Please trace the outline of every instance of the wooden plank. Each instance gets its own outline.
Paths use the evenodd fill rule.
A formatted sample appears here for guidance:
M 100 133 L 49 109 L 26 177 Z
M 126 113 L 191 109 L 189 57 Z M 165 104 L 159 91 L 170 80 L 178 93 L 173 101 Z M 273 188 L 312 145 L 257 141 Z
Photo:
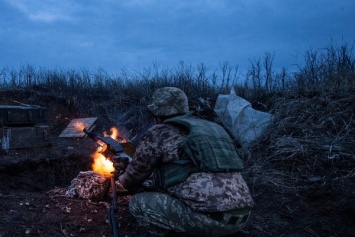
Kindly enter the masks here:
M 62 132 L 59 136 L 60 137 L 83 137 L 87 135 L 83 132 L 84 127 L 91 131 L 93 129 L 93 125 L 97 118 L 98 117 L 92 117 L 88 118 L 83 118 L 73 119 L 68 125 Z

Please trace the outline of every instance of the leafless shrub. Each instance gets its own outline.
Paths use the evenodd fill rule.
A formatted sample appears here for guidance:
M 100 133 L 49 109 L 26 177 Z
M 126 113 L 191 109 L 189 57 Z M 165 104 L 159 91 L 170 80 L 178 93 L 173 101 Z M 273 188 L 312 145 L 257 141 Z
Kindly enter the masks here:
M 337 91 L 338 93 L 347 92 L 355 85 L 354 78 L 355 80 L 355 59 L 352 53 L 352 47 L 350 48 L 346 45 L 344 45 L 337 47 L 332 44 L 330 46 L 326 47 L 320 51 L 308 50 L 305 54 L 305 65 L 299 67 L 299 72 L 294 75 L 296 86 L 295 90 L 302 91 L 302 92 L 317 91 L 327 93 L 330 91 Z

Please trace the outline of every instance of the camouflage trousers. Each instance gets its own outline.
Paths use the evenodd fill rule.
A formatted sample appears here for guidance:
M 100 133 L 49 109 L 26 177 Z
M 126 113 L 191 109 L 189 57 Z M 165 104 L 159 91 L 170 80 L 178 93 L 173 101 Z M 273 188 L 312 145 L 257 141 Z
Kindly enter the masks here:
M 244 227 L 250 213 L 250 209 L 245 209 L 241 212 L 238 210 L 229 212 L 207 213 L 197 212 L 193 210 L 182 201 L 171 196 L 165 193 L 157 192 L 142 192 L 134 195 L 131 199 L 129 205 L 130 212 L 136 219 L 139 225 L 146 227 L 158 236 L 165 236 L 170 232 L 179 233 L 190 236 L 222 236 L 234 234 L 239 231 Z

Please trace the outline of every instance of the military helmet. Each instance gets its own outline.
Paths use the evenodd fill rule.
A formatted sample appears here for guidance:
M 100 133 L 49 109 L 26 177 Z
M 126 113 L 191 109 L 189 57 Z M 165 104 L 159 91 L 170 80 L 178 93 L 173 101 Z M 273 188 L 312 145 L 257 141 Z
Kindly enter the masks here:
M 147 106 L 150 111 L 156 116 L 167 116 L 185 113 L 189 112 L 188 99 L 185 93 L 181 89 L 174 87 L 164 87 L 155 91 L 148 106 Z

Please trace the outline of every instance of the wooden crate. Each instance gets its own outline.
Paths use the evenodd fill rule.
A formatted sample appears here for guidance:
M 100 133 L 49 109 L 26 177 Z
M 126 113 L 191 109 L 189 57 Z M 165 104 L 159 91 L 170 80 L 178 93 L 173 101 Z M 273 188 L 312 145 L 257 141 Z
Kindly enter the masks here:
M 51 145 L 50 140 L 49 130 L 49 126 L 45 125 L 35 125 L 37 126 L 17 127 L 0 127 L 0 132 L 1 148 L 4 152 L 10 149 L 27 148 L 42 147 L 46 147 Z
M 47 122 L 47 110 L 46 108 L 35 105 L 21 105 L 17 106 L 7 105 L 0 105 L 0 126 L 29 126 L 38 124 L 42 124 Z

